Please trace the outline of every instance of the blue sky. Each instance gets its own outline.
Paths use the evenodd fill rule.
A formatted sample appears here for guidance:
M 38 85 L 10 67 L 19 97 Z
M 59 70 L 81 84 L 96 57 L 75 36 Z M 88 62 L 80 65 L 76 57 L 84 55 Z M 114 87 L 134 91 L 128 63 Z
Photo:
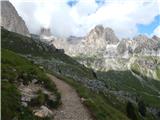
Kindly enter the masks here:
M 154 20 L 150 23 L 146 25 L 140 24 L 137 25 L 139 33 L 143 34 L 147 34 L 151 35 L 156 28 L 160 25 L 160 15 L 156 15 L 158 16 L 155 16 Z
M 76 0 L 71 0 L 66 3 L 71 7 L 75 5 L 78 1 Z
M 36 33 L 39 31 L 40 27 L 44 27 L 51 28 L 53 34 L 60 37 L 69 37 L 70 35 L 77 36 L 85 36 L 92 29 L 97 25 L 101 24 L 105 27 L 109 27 L 113 29 L 116 35 L 120 38 L 124 38 L 129 37 L 131 38 L 139 34 L 145 34 L 149 36 L 155 34 L 160 36 L 160 12 L 159 8 L 160 0 L 58 0 L 60 1 L 54 0 L 27 0 L 27 2 L 20 0 L 10 0 L 13 4 L 22 18 L 24 19 L 31 33 Z

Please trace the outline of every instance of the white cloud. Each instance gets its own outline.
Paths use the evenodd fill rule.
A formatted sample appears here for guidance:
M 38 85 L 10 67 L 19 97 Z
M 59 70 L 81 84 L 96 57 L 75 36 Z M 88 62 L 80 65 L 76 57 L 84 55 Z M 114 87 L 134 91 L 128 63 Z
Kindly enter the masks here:
M 158 27 L 157 26 L 153 32 L 153 35 L 155 35 L 159 37 L 160 37 L 160 24 Z
M 138 24 L 148 24 L 153 21 L 155 16 L 159 14 L 160 14 L 159 6 L 158 5 L 160 4 L 160 0 L 106 0 L 105 4 L 98 6 L 95 1 L 96 0 L 79 0 L 77 4 L 75 6 L 71 7 L 70 7 L 66 4 L 68 0 L 26 0 L 24 3 L 24 0 L 10 0 L 14 5 L 18 11 L 19 13 L 24 19 L 31 32 L 37 33 L 41 26 L 46 27 L 51 27 L 53 33 L 59 36 L 65 37 L 71 35 L 83 36 L 89 32 L 91 28 L 98 24 L 102 24 L 106 27 L 111 27 L 119 37 L 131 37 L 137 34 L 138 34 L 137 25 Z

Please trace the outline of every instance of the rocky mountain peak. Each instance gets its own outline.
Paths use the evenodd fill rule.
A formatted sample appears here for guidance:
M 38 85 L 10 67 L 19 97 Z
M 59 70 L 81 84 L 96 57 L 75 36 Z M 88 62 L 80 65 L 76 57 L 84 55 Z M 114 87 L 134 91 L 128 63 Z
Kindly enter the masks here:
M 146 42 L 148 39 L 149 38 L 145 35 L 139 35 L 135 37 L 134 36 L 133 40 L 141 42 Z
M 106 27 L 105 29 L 105 33 L 106 32 L 114 33 L 114 32 L 110 27 Z
M 94 26 L 96 27 L 90 31 L 86 38 L 89 43 L 92 43 L 97 41 L 98 43 L 102 44 L 106 43 L 105 44 L 107 43 L 108 44 L 116 44 L 120 41 L 119 40 L 112 29 L 108 27 L 105 28 L 101 25 L 96 25 L 98 26 Z
M 93 48 L 91 49 L 95 49 L 104 48 L 106 45 L 106 40 L 103 38 L 104 28 L 102 25 L 98 25 L 94 27 L 84 39 L 83 41 L 84 45 L 90 49 Z
M 46 28 L 42 27 L 40 30 L 40 35 L 51 36 L 52 35 L 51 32 L 50 28 Z
M 18 33 L 26 36 L 30 36 L 29 30 L 28 29 L 24 21 L 18 14 L 16 10 L 12 4 L 8 1 L 0 1 L 1 5 L 1 17 L 0 22 L 1 26 L 2 26 L 6 29 L 10 31 Z
M 39 35 L 40 35 L 40 39 L 46 42 L 50 42 L 54 40 L 55 39 L 57 39 L 52 35 L 51 30 L 50 28 L 44 28 L 43 26 L 40 30 Z
M 106 27 L 104 31 L 104 38 L 108 43 L 109 44 L 116 44 L 120 41 L 119 40 L 112 29 L 108 27 Z
M 99 25 L 95 26 L 94 30 L 99 33 L 102 33 L 104 31 L 104 27 L 102 25 Z
M 152 39 L 160 41 L 160 38 L 157 36 L 155 34 L 152 38 Z
M 104 29 L 104 27 L 102 25 L 98 25 L 96 26 L 91 30 L 87 36 L 88 39 L 95 39 L 93 40 L 98 39 L 101 37 L 102 37 Z

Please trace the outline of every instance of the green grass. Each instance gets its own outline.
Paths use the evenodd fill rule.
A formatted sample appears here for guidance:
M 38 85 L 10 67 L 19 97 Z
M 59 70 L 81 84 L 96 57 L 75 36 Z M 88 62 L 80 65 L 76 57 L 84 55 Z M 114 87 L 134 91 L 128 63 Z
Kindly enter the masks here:
M 19 53 L 20 52 L 24 54 L 30 54 L 35 56 L 39 56 L 40 55 L 45 57 L 50 56 L 53 54 L 49 52 L 47 53 L 45 49 L 47 45 L 41 42 L 37 42 L 37 41 L 25 36 L 12 32 L 6 30 L 2 28 L 1 29 L 1 35 L 2 41 L 1 39 L 2 44 L 2 48 L 4 48 L 12 50 L 15 52 Z M 50 50 L 51 51 L 52 51 L 51 47 Z
M 40 40 L 30 38 L 13 32 L 8 31 L 5 29 L 1 28 L 1 36 L 2 48 L 8 49 L 20 54 L 28 55 L 37 56 L 49 59 L 52 58 L 54 58 L 60 61 L 64 61 L 64 62 L 69 64 L 81 66 L 78 62 L 74 60 L 70 57 L 62 53 L 57 52 L 53 47 L 45 43 L 40 41 Z
M 159 80 L 160 80 L 160 65 L 158 65 L 156 69 L 156 73 Z
M 58 61 L 58 64 L 56 64 L 59 68 L 60 67 L 62 72 L 64 71 L 68 71 L 72 73 L 77 76 L 86 76 L 86 75 L 90 77 L 91 78 L 93 78 L 93 75 L 91 70 L 78 63 L 76 60 L 74 60 L 70 57 L 62 53 L 57 52 L 52 49 L 48 45 L 43 43 L 43 42 L 29 38 L 13 32 L 8 31 L 4 29 L 1 29 L 2 40 L 2 48 L 8 49 L 17 53 L 25 55 L 31 55 L 35 57 L 40 57 L 44 59 L 52 60 L 54 58 L 55 61 L 53 62 Z M 44 48 L 48 48 L 48 51 L 45 51 Z M 59 64 L 60 62 L 65 64 Z M 42 48 L 42 49 L 40 48 L 41 46 Z M 14 61 L 13 59 L 12 63 Z
M 99 72 L 97 73 L 98 79 L 99 79 L 105 82 L 107 86 L 109 86 L 110 89 L 118 91 L 121 90 L 128 92 L 131 94 L 136 94 L 135 98 L 136 97 L 139 97 L 145 101 L 148 106 L 153 106 L 159 108 L 160 108 L 160 100 L 158 91 L 160 91 L 160 82 L 146 77 L 142 77 L 145 81 L 142 82 L 142 83 L 135 77 L 134 77 L 130 71 L 110 71 L 106 72 Z
M 1 108 L 2 114 L 2 119 L 4 120 L 8 120 L 16 116 L 18 116 L 17 113 L 20 107 L 20 95 L 15 85 L 12 85 L 12 84 L 8 82 L 2 81 L 1 83 L 2 89 L 1 87 L 2 91 L 1 93 L 2 101 L 1 105 L 2 110 Z
M 104 93 L 96 93 L 87 88 L 82 84 L 78 82 L 77 82 L 70 77 L 66 77 L 61 75 L 56 74 L 54 71 L 50 71 L 51 73 L 52 74 L 62 80 L 63 80 L 75 88 L 75 89 L 79 95 L 79 96 L 84 98 L 85 100 L 84 104 L 87 106 L 91 113 L 93 117 L 97 120 L 108 120 L 112 119 L 117 120 L 125 120 L 129 119 L 127 116 L 126 109 L 127 105 L 126 101 L 125 103 L 120 102 L 117 97 L 109 93 L 107 93 L 107 95 L 102 94 Z M 148 106 L 148 103 L 154 103 L 149 105 L 156 107 L 158 107 L 154 105 L 159 105 L 159 99 L 157 96 L 156 98 L 148 96 L 149 95 L 144 94 L 140 93 L 142 94 L 139 94 L 143 99 L 140 100 L 144 100 L 146 105 Z M 135 113 L 137 120 L 141 120 L 142 118 L 138 110 L 137 106 L 133 104 L 135 109 Z M 153 115 L 152 114 L 147 112 L 146 114 L 147 114 L 145 118 L 142 119 L 146 120 L 153 120 L 155 119 Z
M 1 109 L 2 113 L 1 114 L 2 120 L 12 120 L 14 117 L 14 119 L 25 120 L 30 120 L 28 119 L 35 120 L 44 120 L 44 119 L 39 118 L 33 115 L 32 111 L 28 108 L 21 106 L 20 98 L 20 94 L 15 85 L 11 83 L 6 81 L 2 81 L 1 84 L 2 88 L 1 86 Z M 48 120 L 50 119 L 46 118 L 45 120 Z
M 1 59 L 2 63 L 1 67 L 1 71 L 2 77 L 1 75 L 2 83 L 2 89 L 1 87 L 2 95 L 2 119 L 5 120 L 10 120 L 14 118 L 17 118 L 21 120 L 26 120 L 30 119 L 35 120 L 42 120 L 39 118 L 35 117 L 31 111 L 31 108 L 35 106 L 33 106 L 23 107 L 21 104 L 21 96 L 20 92 L 17 88 L 17 86 L 21 83 L 19 82 L 23 82 L 23 84 L 28 84 L 34 79 L 38 79 L 37 84 L 40 84 L 45 88 L 52 92 L 56 97 L 56 101 L 52 101 L 52 105 L 51 103 L 50 105 L 52 109 L 58 107 L 58 106 L 60 103 L 60 95 L 57 91 L 55 84 L 47 77 L 45 72 L 38 67 L 40 66 L 34 65 L 31 62 L 24 58 L 11 51 L 3 49 L 2 50 L 2 55 Z M 44 99 L 44 95 L 39 93 L 37 101 L 38 102 L 39 102 L 41 106 L 44 102 L 48 102 L 47 99 Z M 44 118 L 44 120 L 48 120 L 50 118 Z

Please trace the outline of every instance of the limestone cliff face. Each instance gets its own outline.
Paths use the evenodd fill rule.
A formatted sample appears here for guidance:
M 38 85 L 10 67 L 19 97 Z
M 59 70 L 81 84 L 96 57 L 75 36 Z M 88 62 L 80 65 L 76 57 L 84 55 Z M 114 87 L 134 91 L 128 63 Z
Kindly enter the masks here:
M 108 28 L 105 28 L 101 25 L 96 25 L 98 26 L 94 26 L 96 27 L 90 31 L 90 32 L 86 37 L 84 41 L 84 44 L 87 46 L 93 45 L 94 47 L 95 48 L 99 48 L 97 49 L 101 48 L 105 48 L 107 44 L 117 44 L 119 41 L 114 32 L 112 29 L 107 27 Z
M 6 29 L 10 31 L 15 32 L 21 34 L 25 36 L 30 36 L 29 30 L 28 30 L 27 26 L 26 26 L 24 21 L 18 14 L 16 10 L 12 4 L 8 1 L 1 1 L 1 17 L 0 22 L 1 26 L 2 26 Z
M 104 35 L 103 33 L 104 37 L 105 41 L 106 40 L 108 44 L 116 44 L 120 41 L 119 40 L 112 29 L 108 27 L 104 29 Z

